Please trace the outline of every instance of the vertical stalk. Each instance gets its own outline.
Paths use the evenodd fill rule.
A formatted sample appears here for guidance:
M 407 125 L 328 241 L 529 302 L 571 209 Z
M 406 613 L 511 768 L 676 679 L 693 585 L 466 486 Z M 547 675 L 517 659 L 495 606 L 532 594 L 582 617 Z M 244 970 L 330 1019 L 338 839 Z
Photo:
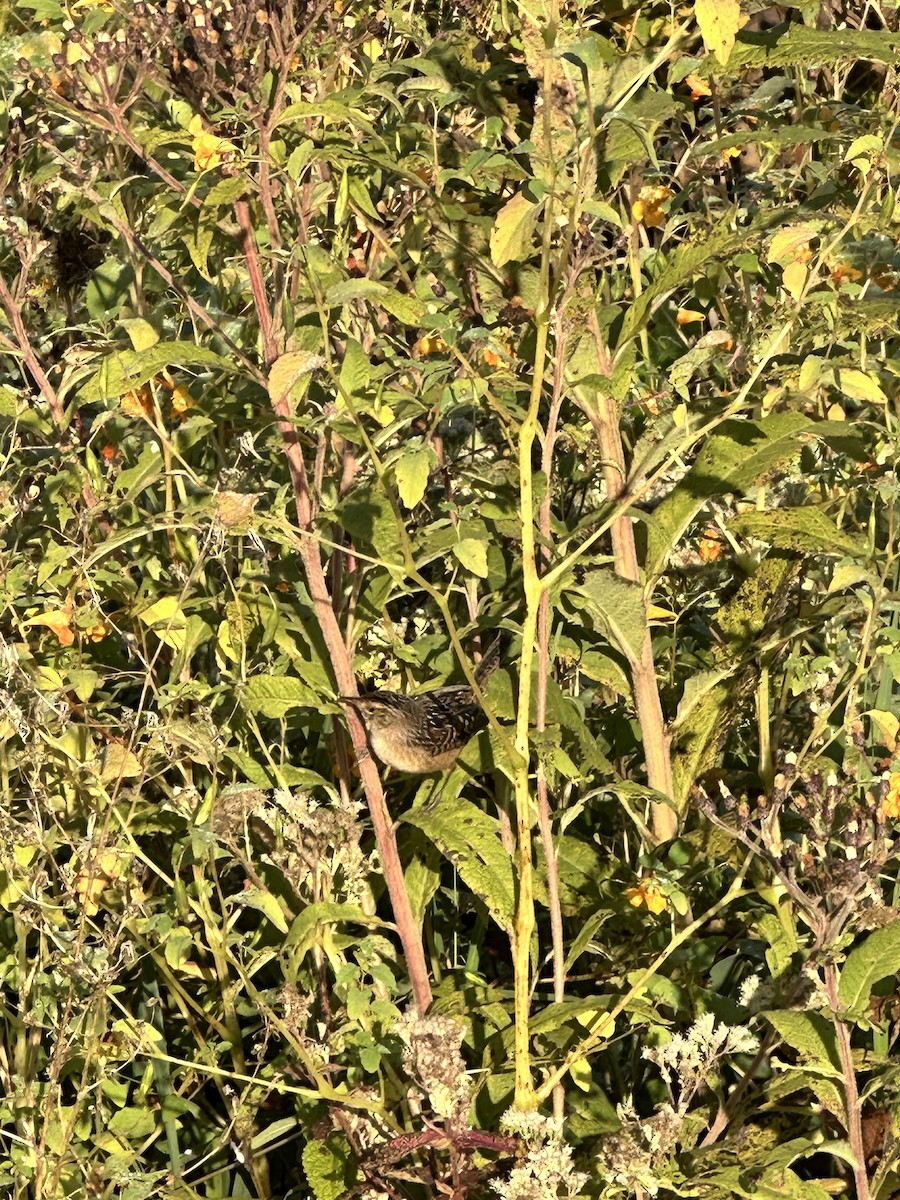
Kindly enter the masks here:
M 530 1063 L 529 1023 L 531 988 L 530 959 L 531 942 L 536 926 L 534 905 L 530 791 L 530 746 L 529 731 L 532 675 L 539 609 L 543 590 L 536 559 L 532 449 L 539 430 L 538 420 L 547 354 L 552 286 L 550 267 L 554 219 L 552 159 L 551 176 L 545 207 L 537 310 L 535 317 L 536 338 L 533 373 L 528 409 L 519 431 L 518 452 L 523 585 L 525 603 L 515 741 L 517 756 L 514 778 L 518 871 L 518 903 L 512 942 L 514 969 L 515 1023 L 515 1106 L 524 1112 L 534 1109 L 536 1102 Z M 544 112 L 544 144 L 549 156 L 552 139 L 549 99 L 552 85 L 550 59 L 545 57 L 543 78 Z
M 667 797 L 672 797 L 673 787 L 670 751 L 658 688 L 649 623 L 646 618 L 648 597 L 644 595 L 645 621 L 640 656 L 630 662 L 636 709 L 642 733 L 649 786 Z M 609 396 L 598 395 L 598 413 L 592 420 L 600 446 L 608 498 L 614 502 L 623 495 L 627 473 L 616 405 Z M 611 531 L 615 572 L 624 578 L 636 583 L 640 583 L 640 572 L 631 518 L 623 512 L 612 522 Z M 662 803 L 654 803 L 652 814 L 653 837 L 659 842 L 671 839 L 677 831 L 677 816 L 673 809 Z M 603 340 L 596 313 L 592 312 L 587 321 L 595 340 L 599 371 L 611 367 L 609 353 Z
M 862 1113 L 853 1059 L 848 1025 L 836 1015 L 839 1005 L 837 968 L 832 963 L 825 966 L 825 990 L 834 1013 L 833 1020 L 838 1052 L 844 1077 L 845 1126 L 854 1161 L 853 1171 L 857 1200 L 870 1200 L 871 1193 L 865 1162 L 866 1157 L 862 1127 Z
M 374 830 L 379 855 L 416 1006 L 422 1016 L 430 1007 L 432 995 L 420 929 L 413 916 L 393 828 L 376 765 L 370 755 L 363 724 L 352 708 L 345 714 Z M 312 497 L 304 458 L 287 395 L 269 394 L 275 412 L 292 483 L 300 533 L 300 556 L 319 626 L 330 656 L 340 694 L 355 695 L 357 690 L 350 654 L 341 631 L 333 598 L 326 581 L 319 546 L 313 534 L 314 524 Z M 280 353 L 248 206 L 239 201 L 235 206 L 254 302 L 258 314 L 268 372 Z
M 554 1001 L 561 1004 L 565 996 L 565 945 L 560 898 L 557 849 L 553 838 L 552 817 L 546 773 L 543 763 L 538 762 L 536 777 L 539 826 L 547 873 L 548 906 L 550 918 Z M 541 462 L 545 491 L 540 510 L 540 530 L 543 542 L 541 555 L 546 571 L 550 556 L 549 551 L 553 459 L 558 421 L 562 404 L 564 369 L 567 337 L 563 318 L 565 303 L 563 298 L 558 305 L 554 324 L 555 352 L 552 401 L 544 437 Z M 536 709 L 536 729 L 541 732 L 546 727 L 547 693 L 551 662 L 549 649 L 551 620 L 549 591 L 544 589 L 541 595 L 538 614 L 538 666 Z M 560 1081 L 553 1089 L 553 1109 L 556 1120 L 563 1120 L 565 1089 Z

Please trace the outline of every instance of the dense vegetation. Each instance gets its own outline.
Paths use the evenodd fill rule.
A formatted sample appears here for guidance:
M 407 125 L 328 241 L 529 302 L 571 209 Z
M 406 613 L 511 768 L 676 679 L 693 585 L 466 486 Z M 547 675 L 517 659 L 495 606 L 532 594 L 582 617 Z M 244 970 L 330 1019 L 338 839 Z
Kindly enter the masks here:
M 900 1196 L 900 840 L 898 545 L 900 37 L 896 7 L 826 0 L 772 8 L 737 0 L 560 6 L 558 0 L 375 4 L 354 0 L 19 0 L 0 20 L 0 429 L 0 1093 L 0 1187 L 9 1197 L 466 1199 Z M 480 693 L 491 721 L 448 774 L 418 778 L 381 772 L 343 695 L 360 686 L 412 691 L 467 679 L 498 628 L 508 635 L 502 666 Z

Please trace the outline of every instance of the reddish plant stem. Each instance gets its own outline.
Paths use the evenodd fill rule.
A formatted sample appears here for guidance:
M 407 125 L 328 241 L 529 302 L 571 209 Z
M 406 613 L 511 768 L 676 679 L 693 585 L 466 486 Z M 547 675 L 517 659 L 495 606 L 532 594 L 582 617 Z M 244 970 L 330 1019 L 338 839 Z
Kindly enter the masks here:
M 418 1012 L 423 1015 L 430 1006 L 432 996 L 420 931 L 413 917 L 393 828 L 377 769 L 370 755 L 364 727 L 355 712 L 348 707 L 346 717 L 367 800 L 385 879 Z M 356 695 L 357 688 L 350 655 L 342 634 L 324 572 L 318 543 L 313 535 L 314 523 L 311 494 L 304 460 L 288 398 L 271 396 L 272 405 L 276 414 L 293 486 L 300 533 L 300 555 L 319 625 L 330 656 L 340 695 Z M 263 277 L 247 204 L 239 200 L 235 206 L 242 232 L 248 271 L 263 338 L 268 368 L 276 361 L 279 351 L 274 339 Z
M 649 786 L 667 797 L 672 797 L 673 785 L 670 751 L 658 688 L 649 623 L 645 617 L 643 638 L 639 657 L 630 660 L 636 708 L 642 733 Z M 608 498 L 613 503 L 623 495 L 627 472 L 616 406 L 611 397 L 599 393 L 596 398 L 597 411 L 588 413 L 600 446 Z M 623 513 L 612 524 L 611 533 L 616 574 L 635 583 L 640 583 L 640 572 L 631 519 Z M 657 843 L 669 840 L 677 833 L 677 818 L 673 809 L 660 802 L 652 805 L 652 830 Z M 588 317 L 588 325 L 595 339 L 598 365 L 601 374 L 612 374 L 612 361 L 601 332 L 596 314 L 593 310 Z
M 269 370 L 279 356 L 280 351 L 274 336 L 272 318 L 267 298 L 265 284 L 253 229 L 249 203 L 242 199 L 235 202 L 234 207 L 236 217 L 241 230 L 242 246 L 250 280 L 251 289 L 259 322 L 266 365 Z
M 16 340 L 16 347 L 21 355 L 25 365 L 37 384 L 48 405 L 55 427 L 61 428 L 64 418 L 64 411 L 58 395 L 46 375 L 31 345 L 21 314 L 20 308 L 2 277 L 0 277 L 0 299 L 14 332 Z
M 425 955 L 418 927 L 413 917 L 393 830 L 377 768 L 369 753 L 364 727 L 352 709 L 347 709 L 347 722 L 370 812 L 381 861 L 417 1009 L 423 1015 L 429 1007 L 432 998 Z M 279 426 L 294 488 L 296 506 L 301 533 L 300 554 L 318 621 L 329 653 L 340 694 L 351 695 L 358 693 L 349 653 L 343 639 L 325 579 L 318 544 L 311 532 L 312 522 L 310 496 L 302 452 L 286 399 L 273 405 L 279 418 Z
M 862 1125 L 862 1113 L 855 1070 L 853 1062 L 849 1025 L 837 1015 L 841 1006 L 838 990 L 838 974 L 834 963 L 827 963 L 824 968 L 825 991 L 833 1014 L 833 1023 L 844 1082 L 845 1126 L 854 1160 L 853 1170 L 856 1192 L 856 1200 L 871 1200 Z

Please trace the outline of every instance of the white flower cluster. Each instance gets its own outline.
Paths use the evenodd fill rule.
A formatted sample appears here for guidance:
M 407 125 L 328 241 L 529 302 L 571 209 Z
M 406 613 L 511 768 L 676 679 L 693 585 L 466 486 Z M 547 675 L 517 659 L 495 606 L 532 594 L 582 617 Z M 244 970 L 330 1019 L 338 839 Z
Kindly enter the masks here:
M 460 1051 L 466 1028 L 461 1022 L 448 1017 L 435 1016 L 421 1017 L 413 1012 L 408 1012 L 399 1018 L 393 1029 L 405 1043 L 404 1058 L 422 1089 L 427 1094 L 435 1114 L 451 1121 L 460 1127 L 468 1125 L 468 1112 L 471 1102 L 471 1083 Z
M 588 1178 L 587 1174 L 575 1170 L 572 1161 L 572 1147 L 563 1141 L 561 1123 L 534 1112 L 525 1112 L 510 1108 L 500 1121 L 503 1129 L 522 1138 L 529 1146 L 526 1158 L 512 1169 L 507 1179 L 492 1182 L 492 1189 L 504 1200 L 576 1200 Z
M 699 1088 L 703 1086 L 719 1061 L 729 1055 L 755 1052 L 759 1043 L 750 1030 L 743 1026 L 716 1026 L 714 1014 L 706 1012 L 683 1034 L 675 1034 L 666 1045 L 644 1049 L 643 1057 L 656 1063 L 666 1083 L 671 1087 L 676 1080 L 679 1090 L 679 1106 L 682 1110 Z
M 754 1014 L 772 1006 L 774 1002 L 774 989 L 771 982 L 764 982 L 758 974 L 751 974 L 741 984 L 738 1001 L 741 1006 L 747 1008 Z

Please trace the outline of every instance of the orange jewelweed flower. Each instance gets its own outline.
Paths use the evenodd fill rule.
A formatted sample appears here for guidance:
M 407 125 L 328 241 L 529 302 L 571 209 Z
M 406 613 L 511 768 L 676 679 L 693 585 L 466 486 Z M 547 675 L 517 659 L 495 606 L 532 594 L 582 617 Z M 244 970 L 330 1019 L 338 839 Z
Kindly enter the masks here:
M 665 911 L 667 904 L 667 899 L 662 890 L 652 876 L 641 880 L 639 885 L 627 889 L 626 894 L 630 904 L 634 907 L 645 906 L 653 915 L 658 915 Z
M 633 219 L 649 228 L 661 227 L 666 222 L 666 214 L 662 212 L 661 205 L 674 195 L 672 189 L 662 185 L 648 185 L 640 189 L 638 198 L 632 206 L 632 215 Z

